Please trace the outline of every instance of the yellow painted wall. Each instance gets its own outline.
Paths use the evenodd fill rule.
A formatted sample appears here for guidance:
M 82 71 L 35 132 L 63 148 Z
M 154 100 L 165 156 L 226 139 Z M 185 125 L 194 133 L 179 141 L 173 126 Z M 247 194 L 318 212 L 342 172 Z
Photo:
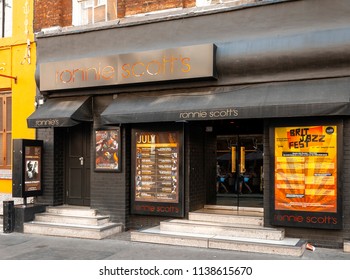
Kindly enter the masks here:
M 33 0 L 13 0 L 13 28 L 12 37 L 6 38 L 0 38 L 0 74 L 4 74 L 17 77 L 17 82 L 11 79 L 0 77 L 0 91 L 9 90 L 12 92 L 12 138 L 18 138 L 35 139 L 35 130 L 27 128 L 27 118 L 35 109 L 34 105 L 36 92 L 35 77 L 36 55 L 36 47 L 34 42 L 33 25 Z M 0 193 L 12 193 L 12 180 L 0 178 Z M 1 64 L 4 60 L 6 64 L 6 73 L 1 72 Z M 30 50 L 30 55 L 27 51 Z

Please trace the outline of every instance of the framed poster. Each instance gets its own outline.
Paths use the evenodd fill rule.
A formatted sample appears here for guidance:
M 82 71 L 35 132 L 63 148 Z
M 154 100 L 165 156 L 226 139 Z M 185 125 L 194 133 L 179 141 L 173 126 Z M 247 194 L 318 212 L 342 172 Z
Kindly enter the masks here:
M 120 131 L 120 127 L 113 127 L 109 128 L 103 128 L 95 130 L 95 171 L 100 171 L 121 172 L 121 163 L 120 154 L 121 148 Z
M 178 131 L 164 130 L 141 130 L 133 129 L 133 181 L 131 195 L 132 193 L 132 213 L 138 214 L 183 217 L 183 192 L 181 172 L 182 164 L 181 165 L 182 151 L 182 139 L 179 135 L 183 135 Z
M 25 160 L 24 158 L 25 166 L 25 185 L 24 183 L 25 192 L 38 191 L 42 190 L 41 189 L 41 173 L 42 151 L 42 147 L 40 146 L 26 146 L 24 147 L 25 153 Z
M 339 150 L 338 138 L 339 130 L 337 125 L 313 125 L 307 126 L 274 127 L 274 196 L 273 205 L 274 213 L 272 218 L 273 224 L 277 225 L 321 228 L 338 229 L 342 227 L 342 220 L 338 182 L 339 174 L 338 158 Z
M 22 197 L 22 198 L 35 196 L 42 195 L 43 190 L 42 187 L 42 179 L 43 145 L 43 141 L 39 140 L 21 139 L 14 139 L 13 142 L 13 196 L 16 197 Z

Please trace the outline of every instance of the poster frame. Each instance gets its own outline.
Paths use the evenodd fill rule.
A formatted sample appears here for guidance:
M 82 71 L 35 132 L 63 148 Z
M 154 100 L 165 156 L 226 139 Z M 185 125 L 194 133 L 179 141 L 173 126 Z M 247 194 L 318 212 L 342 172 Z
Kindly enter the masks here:
M 107 172 L 120 173 L 122 170 L 122 157 L 121 159 L 122 152 L 121 154 L 122 145 L 121 136 L 122 138 L 121 127 L 119 126 L 110 126 L 106 127 L 105 126 L 94 129 L 94 139 L 93 139 L 95 149 L 94 150 L 94 171 L 97 172 Z M 103 132 L 108 133 L 108 134 L 112 132 L 117 134 L 118 136 L 117 142 L 118 146 L 118 149 L 116 155 L 118 159 L 118 167 L 116 168 L 98 167 L 97 160 L 99 156 L 97 150 L 97 142 L 98 144 L 97 136 L 97 132 Z M 114 156 L 113 154 L 112 157 Z
M 44 158 L 43 142 L 42 140 L 22 139 L 13 139 L 13 180 L 12 197 L 19 197 L 23 198 L 41 196 L 43 193 L 43 156 Z M 35 168 L 38 175 L 37 180 L 40 187 L 34 190 L 26 190 L 26 179 L 27 165 L 26 161 L 28 160 L 25 152 L 27 147 L 33 147 L 40 148 L 41 152 L 37 159 L 37 168 Z
M 184 217 L 184 169 L 184 163 L 183 165 L 184 157 L 184 139 L 183 128 L 180 124 L 177 124 L 170 126 L 163 127 L 165 126 L 144 125 L 140 125 L 132 129 L 131 133 L 132 133 L 131 137 L 132 141 L 131 153 L 132 157 L 131 162 L 131 173 L 132 177 L 131 182 L 131 214 L 148 215 L 158 216 L 175 217 Z M 174 132 L 178 134 L 178 153 L 179 151 L 178 160 L 178 202 L 161 202 L 139 201 L 135 200 L 136 186 L 136 143 L 135 134 L 137 131 L 152 132 L 156 133 L 169 132 Z
M 269 206 L 271 210 L 269 216 L 271 225 L 278 226 L 306 228 L 314 228 L 338 230 L 343 228 L 343 223 L 342 188 L 342 179 L 343 165 L 342 161 L 343 149 L 343 121 L 338 118 L 327 120 L 322 119 L 312 120 L 279 121 L 271 122 L 269 128 L 270 149 L 269 164 L 270 171 L 269 174 L 270 185 L 269 192 L 270 196 Z M 329 126 L 337 126 L 337 153 L 336 157 L 337 165 L 337 209 L 335 213 L 318 211 L 320 212 L 288 210 L 279 210 L 275 209 L 275 148 L 275 128 L 282 127 L 288 127 L 323 126 Z M 319 222 L 315 223 L 309 221 L 321 221 L 327 218 L 337 222 L 335 223 L 323 223 Z M 279 219 L 279 217 L 283 217 L 283 219 Z

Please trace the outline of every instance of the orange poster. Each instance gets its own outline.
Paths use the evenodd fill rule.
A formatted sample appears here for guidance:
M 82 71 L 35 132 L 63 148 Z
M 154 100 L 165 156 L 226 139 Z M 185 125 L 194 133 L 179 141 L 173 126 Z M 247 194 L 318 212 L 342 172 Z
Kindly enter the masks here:
M 303 127 L 275 127 L 275 210 L 283 210 L 337 213 L 337 126 L 305 126 Z
M 178 178 L 178 156 L 179 150 L 178 137 L 175 132 L 136 132 L 136 158 L 135 197 L 135 201 L 173 203 L 179 203 Z

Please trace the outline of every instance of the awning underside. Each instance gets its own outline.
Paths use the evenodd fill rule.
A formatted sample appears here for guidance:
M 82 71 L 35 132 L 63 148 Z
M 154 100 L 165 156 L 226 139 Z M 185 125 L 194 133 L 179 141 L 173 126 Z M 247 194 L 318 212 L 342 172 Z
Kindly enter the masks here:
M 180 121 L 226 119 L 261 118 L 268 118 L 310 116 L 350 115 L 350 78 L 338 78 L 336 79 L 271 83 L 200 90 L 195 92 L 188 90 L 172 93 L 168 92 L 156 93 L 120 94 L 106 109 L 101 115 L 102 124 L 138 123 L 147 122 Z
M 27 121 L 28 127 L 33 128 L 56 127 L 68 127 L 76 125 L 84 121 L 92 121 L 92 102 L 90 97 L 84 97 L 81 96 L 77 97 L 55 98 L 49 99 L 32 114 L 28 117 Z

